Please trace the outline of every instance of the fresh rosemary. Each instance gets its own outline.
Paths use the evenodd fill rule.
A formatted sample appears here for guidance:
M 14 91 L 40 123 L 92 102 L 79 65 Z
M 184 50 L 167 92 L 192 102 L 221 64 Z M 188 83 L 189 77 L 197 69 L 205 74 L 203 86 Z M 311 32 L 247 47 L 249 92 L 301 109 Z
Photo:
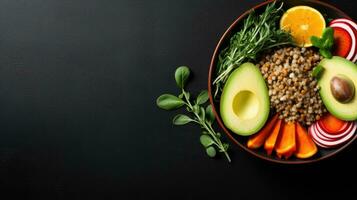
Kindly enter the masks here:
M 215 99 L 221 91 L 231 72 L 237 67 L 244 62 L 255 60 L 260 52 L 274 47 L 288 44 L 292 44 L 292 39 L 290 34 L 279 29 L 278 22 L 282 14 L 282 4 L 277 8 L 274 2 L 267 6 L 264 12 L 260 15 L 256 15 L 253 9 L 244 21 L 241 30 L 233 35 L 228 46 L 219 53 L 216 75 L 217 75 L 213 83 L 215 87 Z

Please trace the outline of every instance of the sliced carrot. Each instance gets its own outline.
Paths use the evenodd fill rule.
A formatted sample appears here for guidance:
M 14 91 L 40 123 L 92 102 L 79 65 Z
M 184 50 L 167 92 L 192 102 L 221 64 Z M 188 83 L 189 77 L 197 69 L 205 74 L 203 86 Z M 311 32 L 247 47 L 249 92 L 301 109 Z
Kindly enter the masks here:
M 247 143 L 248 148 L 255 149 L 260 148 L 264 143 L 266 139 L 271 133 L 271 131 L 274 127 L 278 118 L 278 115 L 275 115 L 259 132 L 255 134 L 250 137 Z
M 344 126 L 344 125 L 349 122 L 341 120 L 333 116 L 332 114 L 328 113 L 324 115 L 319 121 L 323 126 L 326 130 L 327 132 L 331 133 L 335 133 L 340 131 Z
M 318 149 L 317 148 L 310 135 L 309 136 L 307 132 L 298 122 L 296 125 L 296 149 L 295 156 L 302 159 L 311 157 L 316 154 Z
M 286 159 L 290 157 L 295 151 L 296 149 L 295 130 L 295 123 L 285 123 L 278 138 L 275 148 L 275 150 L 279 158 L 283 157 L 284 155 Z
M 276 123 L 272 132 L 266 140 L 264 146 L 265 150 L 266 150 L 268 155 L 272 155 L 271 154 L 273 150 L 279 134 L 281 126 L 282 126 L 282 120 L 280 119 L 278 119 Z

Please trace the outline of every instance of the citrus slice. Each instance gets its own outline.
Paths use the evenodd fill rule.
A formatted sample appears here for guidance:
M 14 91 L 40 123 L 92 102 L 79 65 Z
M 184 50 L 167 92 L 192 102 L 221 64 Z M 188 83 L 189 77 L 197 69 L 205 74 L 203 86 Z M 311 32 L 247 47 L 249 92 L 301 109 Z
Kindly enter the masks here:
M 320 12 L 315 9 L 311 7 L 305 6 L 296 6 L 287 10 L 282 17 L 280 21 L 280 28 L 285 31 L 290 32 L 297 46 L 304 47 L 308 47 L 312 46 L 310 39 L 311 36 L 321 37 L 324 29 L 326 25 L 324 18 Z

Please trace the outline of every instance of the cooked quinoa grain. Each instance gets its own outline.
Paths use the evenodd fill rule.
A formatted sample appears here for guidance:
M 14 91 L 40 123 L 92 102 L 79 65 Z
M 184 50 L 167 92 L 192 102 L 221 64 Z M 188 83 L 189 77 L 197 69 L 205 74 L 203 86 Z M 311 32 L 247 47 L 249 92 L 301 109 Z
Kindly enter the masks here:
M 320 62 L 322 58 L 319 53 L 310 48 L 288 47 L 283 47 L 285 48 L 276 49 L 265 54 L 257 66 L 259 67 L 268 86 L 271 106 L 279 115 L 279 117 L 287 122 L 293 122 L 297 121 L 304 125 L 311 125 L 314 121 L 319 119 L 326 110 L 318 93 L 319 88 L 315 79 L 311 75 L 312 69 Z

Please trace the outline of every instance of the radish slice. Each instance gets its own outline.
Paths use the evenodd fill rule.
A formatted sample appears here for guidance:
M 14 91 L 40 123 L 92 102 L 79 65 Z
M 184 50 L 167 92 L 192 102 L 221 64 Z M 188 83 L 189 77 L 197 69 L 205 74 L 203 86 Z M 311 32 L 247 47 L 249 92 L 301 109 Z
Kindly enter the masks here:
M 356 55 L 356 37 L 355 33 L 350 26 L 344 23 L 341 22 L 337 23 L 337 22 L 330 25 L 332 27 L 337 27 L 345 29 L 350 35 L 352 40 L 351 50 L 350 51 L 346 58 L 347 59 L 353 61 Z
M 320 143 L 318 139 L 315 139 L 316 136 L 314 131 L 312 127 L 314 126 L 312 125 L 311 125 L 308 130 L 308 132 L 314 142 L 314 143 L 323 148 L 331 148 L 329 147 L 324 145 Z
M 340 22 L 345 23 L 351 26 L 351 28 L 354 28 L 357 32 L 357 25 L 354 21 L 344 18 L 340 18 L 338 19 L 332 20 L 330 23 L 330 25 Z
M 352 122 L 348 122 L 343 125 L 340 129 L 339 131 L 333 133 L 330 131 L 328 131 L 328 130 L 323 123 L 319 120 L 317 123 L 318 125 L 324 132 L 335 135 L 338 134 L 339 134 L 346 131 L 348 129 Z
M 335 140 L 343 137 L 349 134 L 352 129 L 354 125 L 353 121 L 352 123 L 349 123 L 349 125 L 347 129 L 343 132 L 337 135 L 333 134 L 331 134 L 323 130 L 319 125 L 320 124 L 316 124 L 316 128 L 321 134 L 321 135 L 329 140 Z
M 314 132 L 316 136 L 317 137 L 322 140 L 324 141 L 328 141 L 333 142 L 331 141 L 336 141 L 336 139 L 331 139 L 324 136 L 319 130 L 318 128 L 317 130 L 317 125 L 315 124 L 313 128 Z
M 357 25 L 354 21 L 344 18 L 338 18 L 340 19 L 336 19 L 330 22 L 330 27 L 332 24 L 339 23 L 344 23 L 349 25 L 354 31 L 355 35 L 357 35 Z M 357 60 L 357 54 L 355 51 L 355 55 L 353 59 L 352 58 L 352 62 L 356 62 Z
M 355 122 L 351 131 L 351 132 L 344 137 L 340 139 L 333 141 L 326 141 L 321 139 L 316 135 L 317 133 L 316 126 L 313 126 L 312 129 L 314 131 L 311 131 L 312 136 L 314 137 L 316 141 L 324 146 L 329 147 L 334 147 L 338 145 L 342 144 L 347 141 L 351 138 L 352 138 L 355 133 L 355 132 L 357 128 L 357 124 Z

